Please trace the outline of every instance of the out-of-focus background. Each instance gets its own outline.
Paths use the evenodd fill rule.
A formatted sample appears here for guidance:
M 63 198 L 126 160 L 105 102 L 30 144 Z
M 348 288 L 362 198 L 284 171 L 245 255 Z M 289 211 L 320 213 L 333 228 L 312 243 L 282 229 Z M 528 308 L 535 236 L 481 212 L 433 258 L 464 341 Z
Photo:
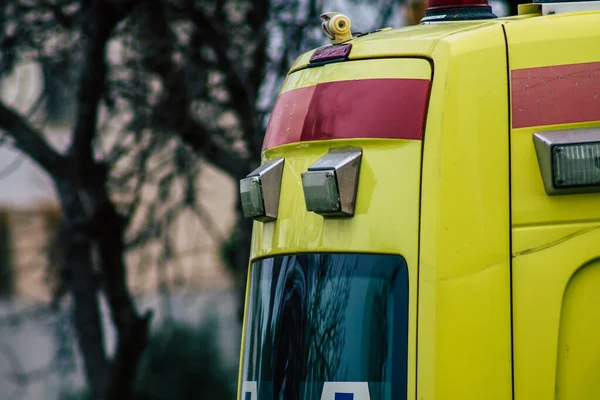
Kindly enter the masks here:
M 427 5 L 423 0 L 298 0 L 0 0 L 0 396 L 2 400 L 112 398 L 161 399 L 234 399 L 236 390 L 241 324 L 251 222 L 241 217 L 236 181 L 259 165 L 261 144 L 270 110 L 289 65 L 302 52 L 328 43 L 320 28 L 322 11 L 340 11 L 352 18 L 353 30 L 363 32 L 387 26 L 396 27 L 418 23 Z M 516 4 L 495 0 L 489 2 L 498 17 L 516 13 Z

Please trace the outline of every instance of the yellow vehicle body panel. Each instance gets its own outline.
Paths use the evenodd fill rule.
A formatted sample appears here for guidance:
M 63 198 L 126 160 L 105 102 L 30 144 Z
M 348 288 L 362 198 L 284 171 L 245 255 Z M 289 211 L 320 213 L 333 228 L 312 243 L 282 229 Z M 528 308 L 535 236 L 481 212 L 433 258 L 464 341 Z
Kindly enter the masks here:
M 280 211 L 277 222 L 269 224 L 254 223 L 252 250 L 252 260 L 268 256 L 283 254 L 315 252 L 347 252 L 389 254 L 400 254 L 406 259 L 409 270 L 409 287 L 414 289 L 409 292 L 409 335 L 408 376 L 414 378 L 408 382 L 408 392 L 412 399 L 415 395 L 414 381 L 416 360 L 416 317 L 418 241 L 418 223 L 419 193 L 418 189 L 420 178 L 419 168 L 421 155 L 421 142 L 408 140 L 344 140 L 282 146 L 265 152 L 266 160 L 285 156 L 286 164 L 282 180 Z M 306 210 L 300 176 L 313 163 L 326 154 L 330 148 L 350 146 L 363 148 L 363 156 L 355 214 L 352 219 L 327 219 Z M 389 207 L 394 204 L 394 213 L 390 216 Z M 396 183 L 393 185 L 381 185 L 386 181 Z
M 567 15 L 558 15 L 529 20 L 522 24 L 510 24 L 506 26 L 511 70 L 587 63 L 600 61 L 597 49 L 600 44 L 600 13 L 582 13 L 576 17 Z M 600 199 L 599 194 L 548 197 L 544 191 L 531 136 L 537 131 L 594 127 L 599 125 L 597 121 L 576 123 L 547 125 L 513 129 L 511 137 L 513 165 L 513 223 L 516 227 L 537 224 L 594 220 L 600 218 L 600 210 L 593 199 Z M 596 92 L 599 85 L 593 83 L 594 71 L 590 70 L 590 81 L 574 81 L 578 86 L 591 88 Z M 550 94 L 539 101 L 541 108 L 545 102 L 560 102 Z M 519 244 L 515 243 L 516 252 L 523 250 Z M 593 95 L 589 101 L 599 101 Z M 520 92 L 515 101 L 520 101 Z M 567 75 L 563 79 L 571 79 Z
M 327 64 L 321 67 L 304 70 L 300 73 L 290 74 L 283 83 L 280 94 L 293 90 L 322 83 L 349 80 L 398 78 L 399 71 L 402 71 L 402 78 L 413 79 L 431 79 L 431 67 L 430 62 L 426 59 L 410 58 L 404 59 L 393 58 L 377 60 L 375 64 L 373 60 L 359 60 L 355 62 Z
M 432 53 L 439 41 L 450 36 L 462 34 L 477 30 L 490 25 L 501 25 L 503 20 L 479 20 L 477 21 L 466 21 L 458 23 L 442 23 L 417 25 L 383 31 L 361 37 L 351 41 L 353 48 L 349 58 L 352 60 L 361 59 L 391 57 L 424 57 L 431 58 Z M 290 74 L 307 66 L 315 50 L 311 50 L 299 56 L 290 69 Z
M 597 337 L 600 321 L 597 317 L 598 309 L 598 248 L 600 237 L 600 220 L 595 223 L 548 225 L 514 228 L 512 241 L 526 246 L 529 242 L 533 246 L 513 256 L 513 278 L 515 381 L 515 399 L 550 398 L 575 400 L 596 398 L 600 392 L 600 373 L 596 368 L 600 346 Z
M 282 178 L 278 219 L 272 223 L 254 222 L 251 255 L 251 262 L 264 257 L 285 254 L 319 252 L 352 252 L 402 255 L 406 260 L 409 271 L 409 286 L 408 383 L 407 388 L 410 398 L 414 398 L 416 393 L 416 333 L 418 273 L 418 259 L 420 184 L 422 142 L 418 140 L 390 139 L 344 139 L 286 144 L 266 150 L 263 154 L 263 161 L 285 157 L 285 165 Z M 354 216 L 349 219 L 327 219 L 306 210 L 301 178 L 301 173 L 331 149 L 349 146 L 360 147 L 363 151 Z M 335 63 L 299 71 L 289 75 L 282 86 L 281 93 L 333 81 L 386 78 L 421 79 L 430 80 L 432 74 L 430 62 L 424 59 L 382 59 L 375 61 L 366 60 L 349 63 Z
M 514 367 L 515 399 L 590 399 L 600 397 L 600 370 L 596 367 L 600 353 L 598 306 L 598 264 L 600 232 L 600 194 L 582 194 L 549 196 L 545 193 L 532 138 L 535 132 L 569 129 L 600 127 L 600 112 L 585 121 L 513 127 L 511 135 L 513 291 Z M 537 99 L 536 113 L 543 115 L 549 107 L 568 108 L 570 102 L 577 100 L 585 107 L 599 101 L 600 82 L 595 83 L 595 77 L 600 75 L 600 13 L 584 12 L 536 18 L 506 26 L 511 71 L 533 68 L 529 81 L 517 94 L 513 88 L 513 124 L 526 107 L 520 105 L 532 90 Z M 557 84 L 546 80 L 553 75 L 559 74 L 559 84 L 568 86 L 557 91 Z M 536 72 L 545 70 L 551 73 Z
M 292 144 L 265 151 L 265 159 L 275 159 L 285 154 L 286 167 L 283 173 L 279 215 L 276 223 L 266 224 L 255 222 L 253 231 L 252 260 L 270 255 L 322 251 L 327 252 L 353 251 L 357 252 L 405 255 L 410 266 L 410 260 L 416 277 L 417 241 L 414 232 L 418 230 L 418 215 L 413 214 L 419 203 L 419 191 L 407 191 L 406 188 L 419 187 L 419 170 L 413 167 L 420 164 L 421 146 L 420 141 L 358 139 L 352 140 L 322 141 L 309 144 Z M 363 156 L 355 214 L 352 219 L 326 219 L 314 213 L 306 211 L 300 176 L 311 165 L 333 148 L 348 146 L 363 148 Z M 387 211 L 389 204 L 396 204 L 393 217 Z M 393 181 L 395 185 L 378 185 L 384 181 Z M 389 223 L 397 220 L 398 224 Z
M 509 240 L 508 85 L 506 74 L 506 48 L 501 24 L 490 24 L 474 32 L 448 36 L 439 42 L 433 53 L 435 73 L 425 136 L 422 184 L 421 227 L 419 278 L 418 365 L 418 399 L 507 399 L 511 397 L 510 254 Z
M 307 69 L 312 51 L 299 56 L 283 85 L 281 93 L 325 82 L 396 77 L 428 79 L 433 76 L 423 140 L 356 139 L 294 143 L 270 148 L 263 153 L 263 161 L 285 157 L 278 220 L 268 223 L 254 222 L 251 261 L 280 254 L 319 252 L 356 252 L 404 255 L 409 268 L 410 287 L 408 399 L 587 399 L 600 397 L 600 340 L 600 290 L 600 194 L 546 195 L 533 143 L 533 133 L 563 129 L 600 127 L 600 112 L 596 118 L 567 123 L 523 124 L 520 113 L 536 113 L 520 104 L 531 90 L 539 90 L 539 113 L 552 102 L 568 108 L 567 100 L 557 98 L 539 70 L 570 65 L 590 65 L 589 80 L 564 74 L 559 78 L 573 81 L 573 89 L 590 91 L 589 105 L 600 101 L 600 12 L 584 12 L 543 17 L 533 14 L 495 20 L 428 24 L 383 31 L 352 40 L 351 60 Z M 333 147 L 351 146 L 364 149 L 355 215 L 348 219 L 327 219 L 306 211 L 300 174 Z M 532 71 L 531 80 L 517 88 L 516 83 L 522 71 Z M 371 60 L 381 57 L 375 69 Z

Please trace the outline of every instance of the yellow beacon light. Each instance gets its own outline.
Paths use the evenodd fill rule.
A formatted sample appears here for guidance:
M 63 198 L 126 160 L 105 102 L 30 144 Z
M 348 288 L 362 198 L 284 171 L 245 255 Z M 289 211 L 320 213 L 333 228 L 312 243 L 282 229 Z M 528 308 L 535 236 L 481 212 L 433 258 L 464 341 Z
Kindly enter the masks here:
M 338 44 L 352 39 L 351 27 L 351 23 L 348 17 L 343 14 L 335 12 L 327 12 L 320 15 L 323 20 L 322 25 L 322 30 L 329 38 L 332 44 Z

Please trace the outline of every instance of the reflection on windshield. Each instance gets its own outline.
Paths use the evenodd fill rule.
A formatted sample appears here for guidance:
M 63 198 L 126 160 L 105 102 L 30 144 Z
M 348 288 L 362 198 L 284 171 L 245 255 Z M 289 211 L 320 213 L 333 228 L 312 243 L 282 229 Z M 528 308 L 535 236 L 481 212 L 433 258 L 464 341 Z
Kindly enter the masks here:
M 331 400 L 362 397 L 342 397 L 363 390 L 368 391 L 371 400 L 406 399 L 406 387 L 408 311 L 408 280 L 406 264 L 400 256 L 348 254 L 305 254 L 275 257 L 254 262 L 251 271 L 243 365 L 243 380 L 247 389 L 242 389 L 241 400 L 319 399 L 331 391 Z

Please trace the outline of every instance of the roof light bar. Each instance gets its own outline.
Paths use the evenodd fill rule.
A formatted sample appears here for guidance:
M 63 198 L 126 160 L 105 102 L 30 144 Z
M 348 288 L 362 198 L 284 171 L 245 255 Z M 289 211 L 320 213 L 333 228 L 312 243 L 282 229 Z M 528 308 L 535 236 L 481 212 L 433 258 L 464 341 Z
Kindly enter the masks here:
M 519 4 L 518 11 L 520 15 L 530 13 L 540 13 L 545 16 L 550 15 L 577 12 L 595 11 L 600 10 L 600 1 L 598 0 L 583 1 L 571 0 L 533 0 L 532 3 L 524 4 Z
M 307 210 L 328 217 L 352 217 L 354 213 L 362 153 L 362 149 L 332 149 L 330 152 L 309 167 L 307 172 L 302 173 L 302 182 Z
M 428 10 L 435 9 L 445 8 L 470 7 L 485 7 L 489 6 L 487 0 L 429 0 L 428 5 Z
M 240 193 L 243 212 L 245 217 L 252 218 L 257 221 L 266 222 L 277 220 L 281 185 L 284 162 L 283 158 L 273 160 L 268 161 L 252 172 L 245 178 L 240 181 Z
M 555 195 L 600 192 L 600 127 L 590 129 L 577 129 L 535 133 L 533 137 L 534 144 L 545 190 L 548 195 Z
M 498 18 L 492 11 L 491 7 L 486 0 L 429 0 L 428 7 L 421 22 L 456 21 Z

